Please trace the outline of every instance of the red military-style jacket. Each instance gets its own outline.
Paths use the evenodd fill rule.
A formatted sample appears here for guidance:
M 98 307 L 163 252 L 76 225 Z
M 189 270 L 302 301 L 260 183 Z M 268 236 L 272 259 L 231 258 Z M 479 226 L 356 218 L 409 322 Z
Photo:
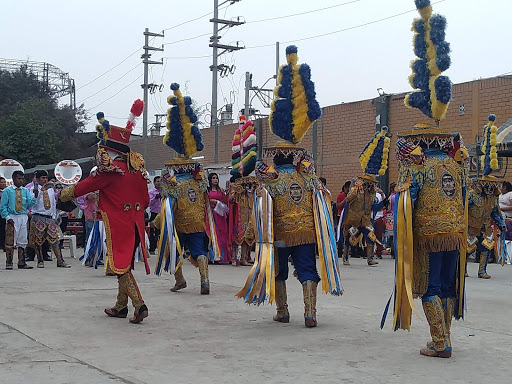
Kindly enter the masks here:
M 117 158 L 110 163 L 118 170 L 114 172 L 97 172 L 74 186 L 74 198 L 95 191 L 99 190 L 99 202 L 97 211 L 104 223 L 106 232 L 107 254 L 106 264 L 115 274 L 123 274 L 131 270 L 135 251 L 140 243 L 142 250 L 146 272 L 150 274 L 145 238 L 145 227 L 144 212 L 149 204 L 149 198 L 147 180 L 143 175 L 144 169 L 134 170 L 128 170 L 127 159 Z

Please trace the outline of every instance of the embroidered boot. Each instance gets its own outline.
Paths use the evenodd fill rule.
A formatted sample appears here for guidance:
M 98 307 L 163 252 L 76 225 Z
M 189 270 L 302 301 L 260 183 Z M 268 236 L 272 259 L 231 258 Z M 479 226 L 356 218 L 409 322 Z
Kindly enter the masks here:
M 205 294 L 206 295 L 210 293 L 209 279 L 208 268 L 208 261 L 206 257 L 207 256 L 201 255 L 197 258 L 198 267 L 200 275 L 201 281 L 201 294 Z
M 453 298 L 441 298 L 443 310 L 445 323 L 445 339 L 447 340 L 447 344 L 450 349 L 452 348 L 451 339 L 451 326 L 453 315 L 454 317 L 455 299 Z
M 111 308 L 106 308 L 104 311 L 109 317 L 126 318 L 128 313 L 128 307 L 127 309 L 128 301 L 128 296 L 126 292 L 127 286 L 127 281 L 126 277 L 123 278 L 124 275 L 118 275 L 118 291 L 117 300 L 115 306 Z
M 42 245 L 36 244 L 36 249 L 35 247 L 38 262 L 37 263 L 37 268 L 44 268 L 44 261 L 43 254 Z
M 18 248 L 18 269 L 33 269 L 33 267 L 26 264 L 25 260 L 24 259 L 24 249 L 22 248 Z
M 57 259 L 57 267 L 62 268 L 69 268 L 72 266 L 65 262 L 61 254 L 61 251 L 59 247 L 59 246 L 58 242 L 57 244 L 52 246 L 52 249 Z
M 305 326 L 309 328 L 317 326 L 316 313 L 317 284 L 317 282 L 307 280 L 302 283 L 303 289 L 303 294 L 305 310 L 304 316 L 305 322 Z
M 489 252 L 487 251 L 480 255 L 479 269 L 478 274 L 478 278 L 488 279 L 492 278 L 491 277 L 491 276 L 487 274 L 486 269 L 489 258 Z
M 343 257 L 343 265 L 349 266 L 350 265 L 349 258 L 349 246 L 347 245 L 344 246 Z
M 367 263 L 370 267 L 371 266 L 379 264 L 379 262 L 373 259 L 373 245 L 371 244 L 367 244 L 366 251 L 367 249 Z
M 448 344 L 446 329 L 445 316 L 441 300 L 438 296 L 432 296 L 428 297 L 424 297 L 422 303 L 425 315 L 429 324 L 432 342 L 427 344 L 427 347 L 420 350 L 420 354 L 431 357 L 440 357 L 447 358 L 451 357 L 451 348 Z
M 176 292 L 187 287 L 187 284 L 185 279 L 183 275 L 182 266 L 180 266 L 175 272 L 174 276 L 175 278 L 175 285 L 169 290 L 172 292 Z
M 286 281 L 275 280 L 275 292 L 276 306 L 277 314 L 273 318 L 274 321 L 285 323 L 289 323 L 290 316 L 288 310 L 287 300 Z
M 12 270 L 13 268 L 13 259 L 14 249 L 11 247 L 6 247 L 6 269 L 8 270 Z
M 448 347 L 452 348 L 450 335 L 452 319 L 454 314 L 455 302 L 455 298 L 442 298 L 441 300 L 443 312 L 443 316 L 445 321 L 445 338 L 447 342 Z M 433 346 L 433 342 L 431 341 L 427 343 L 427 347 L 430 348 Z
M 134 324 L 142 322 L 144 318 L 148 317 L 148 309 L 143 300 L 137 284 L 134 277 L 130 271 L 121 276 L 125 285 L 126 293 L 130 298 L 135 309 L 133 318 L 132 316 L 129 321 Z
M 243 266 L 252 266 L 252 263 L 248 262 L 248 258 L 250 258 L 250 248 L 247 244 L 243 244 L 241 247 L 241 254 L 240 265 Z

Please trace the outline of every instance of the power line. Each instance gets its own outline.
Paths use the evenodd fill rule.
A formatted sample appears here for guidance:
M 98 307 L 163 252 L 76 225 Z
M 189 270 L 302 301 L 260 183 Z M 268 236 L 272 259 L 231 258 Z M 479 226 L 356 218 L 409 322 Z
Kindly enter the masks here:
M 165 62 L 161 77 L 161 79 L 160 83 L 163 84 L 164 84 L 164 75 L 166 70 L 167 64 L 167 60 L 165 60 Z M 163 111 L 165 111 L 165 113 L 167 113 L 167 109 L 166 105 L 162 105 L 162 99 L 160 96 L 159 101 L 160 105 Z M 164 88 L 165 90 L 165 85 Z
M 113 95 L 103 101 L 97 105 L 93 107 L 88 109 L 88 111 L 95 109 L 116 96 L 124 90 L 133 84 L 140 79 L 143 75 L 144 74 L 140 74 L 136 79 Z
M 285 44 L 313 39 L 343 32 L 359 28 L 377 23 L 384 21 L 417 11 L 417 8 L 412 10 L 406 11 L 393 15 L 354 26 L 345 28 L 340 30 L 329 32 L 323 34 L 287 41 L 281 43 Z M 270 44 L 258 45 L 259 46 L 244 47 L 247 49 L 253 49 L 266 47 L 275 46 L 275 42 Z M 438 4 L 447 0 L 441 0 L 431 4 Z
M 271 21 L 280 19 L 287 18 L 313 13 L 330 9 L 358 2 L 361 0 L 353 0 L 351 1 L 327 7 L 321 8 L 316 9 L 299 13 L 281 16 L 270 18 L 258 20 L 250 21 L 246 21 L 247 24 L 251 23 L 255 23 Z
M 78 88 L 76 89 L 78 90 L 87 86 L 91 84 L 111 71 L 119 66 L 142 49 L 142 47 L 139 47 L 139 48 L 113 67 L 106 71 L 89 82 L 85 84 Z M 192 19 L 168 28 L 162 30 L 162 32 L 164 31 L 173 29 L 186 24 L 200 19 L 209 15 L 214 12 L 209 12 L 205 14 L 196 18 Z M 229 7 L 229 5 L 225 7 L 219 8 L 222 9 Z M 173 43 L 168 43 L 171 44 Z
M 198 20 L 207 16 L 213 13 L 213 11 L 212 11 L 193 19 L 191 19 L 182 23 L 176 25 L 162 30 L 162 32 L 165 31 L 173 29 L 191 22 Z M 218 10 L 227 8 L 231 5 L 227 5 L 227 6 L 220 8 Z
M 179 57 L 163 57 L 164 59 L 171 60 L 179 60 L 190 59 L 194 59 L 207 58 L 205 57 L 211 58 L 211 55 L 204 55 L 202 56 L 197 56 Z
M 104 72 L 91 81 L 82 86 L 76 89 L 79 90 L 91 84 L 111 71 L 119 66 L 131 57 L 137 53 L 143 48 L 141 47 L 139 47 L 139 48 L 116 65 L 108 70 Z
M 209 36 L 212 34 L 210 33 L 205 33 L 200 35 L 199 35 L 189 38 L 187 38 L 171 42 L 165 43 L 162 45 L 169 45 L 178 43 L 182 42 L 196 39 L 200 37 Z
M 413 9 L 383 18 L 371 21 L 361 24 L 349 27 L 339 30 L 317 35 L 281 42 L 285 44 L 313 39 L 343 32 L 363 27 L 384 21 L 417 11 L 416 9 Z M 202 56 L 197 56 L 175 57 L 164 57 L 164 59 L 171 60 L 178 60 L 199 59 L 212 57 L 209 55 L 204 55 Z M 275 46 L 275 43 L 266 44 L 246 47 L 244 49 L 254 49 Z M 441 0 L 431 4 L 438 4 L 447 0 Z
M 83 103 L 85 100 L 90 99 L 90 98 L 95 96 L 104 90 L 108 88 L 112 85 L 120 80 L 133 71 L 138 68 L 141 64 L 142 63 L 138 63 L 138 64 L 120 77 L 109 84 L 95 93 L 83 99 L 82 100 L 79 104 Z
M 161 97 L 157 98 L 155 94 L 156 93 L 150 93 L 150 95 L 152 103 L 153 106 L 158 113 L 162 113 L 163 111 L 162 106 L 161 108 L 161 103 L 160 101 L 160 105 L 157 105 L 155 99 L 160 100 L 161 102 Z M 152 67 L 149 68 L 149 72 L 151 79 L 151 83 L 154 84 L 154 77 L 152 69 Z

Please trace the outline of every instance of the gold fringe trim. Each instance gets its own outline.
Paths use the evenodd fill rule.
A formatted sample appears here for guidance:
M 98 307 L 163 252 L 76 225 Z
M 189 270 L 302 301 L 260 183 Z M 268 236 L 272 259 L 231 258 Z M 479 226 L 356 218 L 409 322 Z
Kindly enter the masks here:
M 187 234 L 192 233 L 205 232 L 206 230 L 206 226 L 204 222 L 186 223 L 188 224 L 179 223 L 175 223 L 177 233 L 178 232 Z
M 234 243 L 239 246 L 246 245 L 250 247 L 251 247 L 256 243 L 256 239 L 248 240 L 244 238 L 245 239 L 237 240 L 239 239 L 234 240 Z
M 60 198 L 60 200 L 63 202 L 67 202 L 76 199 L 75 192 L 74 194 L 75 190 L 76 184 L 75 184 L 68 187 L 61 191 Z
M 280 241 L 284 242 L 285 247 L 289 247 L 307 244 L 316 243 L 316 233 L 313 231 L 300 231 L 302 232 L 287 233 L 283 233 L 275 234 L 275 241 Z
M 425 236 L 417 235 L 414 239 L 414 248 L 415 252 L 436 252 L 449 251 L 457 249 L 464 247 L 467 240 L 464 233 L 451 233 L 447 234 L 438 234 L 429 236 Z

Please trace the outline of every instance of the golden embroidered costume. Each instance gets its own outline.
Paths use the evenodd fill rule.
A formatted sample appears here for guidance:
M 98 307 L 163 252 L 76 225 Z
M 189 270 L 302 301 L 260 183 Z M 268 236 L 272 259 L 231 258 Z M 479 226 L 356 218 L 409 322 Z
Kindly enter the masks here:
M 278 144 L 274 147 L 265 150 L 264 157 L 273 158 L 274 166 L 269 166 L 260 161 L 256 166 L 256 174 L 262 186 L 257 189 L 254 214 L 257 235 L 256 248 L 256 259 L 245 285 L 237 295 L 248 303 L 261 304 L 267 297 L 270 303 L 276 301 L 277 313 L 273 320 L 286 323 L 290 320 L 287 303 L 286 282 L 288 275 L 288 257 L 292 258 L 298 279 L 303 286 L 304 309 L 304 318 L 306 327 L 313 327 L 317 326 L 316 309 L 317 283 L 321 280 L 323 292 L 341 296 L 342 290 L 337 259 L 337 250 L 333 225 L 329 193 L 322 186 L 315 174 L 313 161 L 304 149 L 296 147 L 313 122 L 321 116 L 321 110 L 315 98 L 314 85 L 310 79 L 308 65 L 297 65 L 297 46 L 286 47 L 287 63 L 279 69 L 278 84 L 274 92 L 276 97 L 271 106 L 270 124 L 272 131 L 287 142 Z M 320 269 L 320 277 L 317 271 L 315 256 L 318 250 Z
M 233 153 L 231 162 L 232 166 L 231 175 L 230 202 L 229 227 L 230 241 L 232 248 L 232 265 L 235 266 L 241 265 L 246 266 L 252 265 L 249 262 L 251 249 L 255 241 L 255 224 L 253 220 L 254 198 L 254 193 L 259 184 L 257 179 L 253 176 L 249 176 L 254 170 L 257 157 L 257 151 L 256 136 L 252 121 L 248 121 L 244 115 L 241 115 L 239 119 L 240 122 L 233 139 L 232 148 Z M 238 258 L 238 249 L 241 248 L 240 258 Z
M 168 130 L 164 138 L 164 143 L 182 156 L 167 162 L 162 172 L 161 186 L 164 199 L 161 206 L 161 211 L 151 224 L 160 230 L 160 239 L 158 245 L 158 257 L 155 274 L 160 275 L 163 269 L 175 275 L 175 286 L 170 290 L 174 292 L 187 287 L 182 270 L 183 259 L 182 246 L 187 246 L 190 253 L 189 261 L 199 269 L 201 283 L 201 294 L 210 294 L 210 288 L 208 266 L 208 247 L 210 243 L 214 260 L 220 259 L 220 253 L 216 238 L 213 218 L 207 194 L 207 181 L 200 164 L 189 157 L 204 148 L 200 131 L 196 124 L 197 118 L 190 106 L 192 102 L 189 96 L 183 97 L 176 82 L 170 85 L 174 95 L 168 97 L 168 102 L 172 107 L 168 109 L 167 126 Z
M 345 207 L 341 219 L 341 225 L 344 245 L 343 264 L 350 265 L 349 258 L 349 246 L 359 246 L 366 249 L 367 253 L 367 262 L 370 266 L 379 264 L 373 257 L 373 252 L 374 244 L 378 241 L 374 229 L 372 219 L 372 213 L 376 212 L 382 209 L 387 200 L 379 202 L 376 198 L 376 188 L 377 180 L 375 176 L 378 174 L 383 175 L 388 167 L 388 162 L 390 139 L 387 137 L 388 129 L 385 125 L 380 131 L 375 133 L 374 137 L 370 140 L 361 153 L 359 158 L 364 174 L 358 177 L 354 184 L 347 195 Z
M 484 154 L 481 159 L 480 164 L 482 169 L 483 175 L 473 182 L 472 187 L 469 192 L 468 227 L 468 254 L 476 250 L 476 258 L 479 262 L 478 277 L 485 279 L 492 278 L 487 272 L 487 265 L 491 252 L 496 248 L 494 225 L 497 225 L 501 231 L 505 231 L 506 226 L 499 207 L 498 198 L 500 191 L 501 181 L 495 177 L 491 175 L 492 171 L 498 169 L 497 159 L 496 138 L 497 127 L 493 124 L 497 116 L 489 115 L 488 123 L 484 128 L 483 133 L 484 139 L 482 147 Z
M 393 325 L 394 329 L 410 329 L 412 309 L 414 310 L 413 297 L 421 296 L 423 309 L 429 325 L 432 339 L 419 354 L 434 357 L 450 357 L 452 353 L 450 334 L 452 317 L 462 318 L 464 309 L 464 268 L 466 256 L 467 218 L 467 151 L 459 134 L 443 132 L 439 127 L 439 121 L 444 118 L 451 98 L 451 81 L 442 72 L 450 66 L 449 45 L 444 41 L 446 21 L 444 17 L 432 14 L 432 8 L 429 0 L 416 0 L 416 5 L 421 18 L 413 20 L 414 50 L 418 58 L 411 63 L 412 73 L 409 79 L 414 91 L 406 96 L 405 103 L 408 107 L 417 108 L 427 116 L 435 120 L 435 124 L 419 124 L 414 126 L 411 132 L 398 135 L 396 153 L 399 165 L 399 181 L 396 186 L 397 196 L 395 211 L 396 278 Z
M 231 183 L 230 194 L 230 209 L 229 222 L 231 238 L 231 243 L 233 248 L 232 265 L 241 265 L 245 266 L 252 265 L 247 262 L 250 257 L 251 248 L 254 244 L 256 239 L 255 232 L 255 225 L 253 217 L 254 201 L 255 192 L 259 184 L 255 176 L 246 176 L 237 179 Z M 237 248 L 241 246 L 241 255 L 238 260 Z

